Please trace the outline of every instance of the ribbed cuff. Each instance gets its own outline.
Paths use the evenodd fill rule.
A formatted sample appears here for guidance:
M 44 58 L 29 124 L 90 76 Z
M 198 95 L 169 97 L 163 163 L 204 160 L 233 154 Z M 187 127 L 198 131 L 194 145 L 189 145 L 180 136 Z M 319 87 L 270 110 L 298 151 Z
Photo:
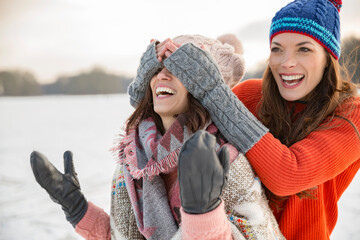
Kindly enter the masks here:
M 73 209 L 73 216 L 68 216 L 68 214 L 65 215 L 67 215 L 66 218 L 72 225 L 75 229 L 75 227 L 81 220 L 84 216 L 87 211 L 88 207 L 88 203 L 84 196 L 81 197 L 83 198 L 78 199 L 78 204 L 73 204 L 77 207 Z M 67 213 L 67 212 L 68 211 L 64 210 L 64 207 L 62 207 L 65 213 Z
M 173 74 L 180 79 L 188 90 L 209 112 L 213 121 L 227 140 L 243 153 L 245 153 L 268 132 L 268 129 L 249 111 L 224 82 L 219 69 L 209 53 L 197 47 L 191 43 L 183 45 L 168 57 L 164 62 L 165 67 Z
M 90 202 L 88 202 L 88 207 L 86 212 L 84 216 L 81 220 L 76 226 L 75 229 L 77 233 L 84 237 L 87 237 L 89 233 L 90 232 L 94 229 L 94 225 L 95 225 L 100 215 L 103 215 L 104 211 L 104 210 L 98 207 L 92 203 Z
M 183 235 L 183 239 L 231 239 L 231 228 L 230 223 L 227 219 L 224 208 L 223 200 L 220 205 L 215 209 L 207 213 L 201 214 L 189 214 L 183 211 L 181 207 L 182 229 Z
M 136 107 L 144 96 L 149 83 L 151 79 L 154 75 L 163 65 L 163 64 L 159 62 L 156 56 L 156 44 L 159 43 L 155 41 L 149 45 L 147 49 L 143 55 L 141 59 L 140 64 L 137 70 L 137 74 L 133 81 L 130 84 L 127 90 L 130 97 L 130 102 L 133 107 Z

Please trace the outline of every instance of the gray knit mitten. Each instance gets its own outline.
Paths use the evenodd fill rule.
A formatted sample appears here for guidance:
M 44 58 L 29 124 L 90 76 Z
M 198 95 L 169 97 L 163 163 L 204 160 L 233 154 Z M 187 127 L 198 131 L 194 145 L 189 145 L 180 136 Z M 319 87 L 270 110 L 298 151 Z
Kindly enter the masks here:
M 240 151 L 245 153 L 268 132 L 268 129 L 249 111 L 224 82 L 218 67 L 209 53 L 197 47 L 191 43 L 183 45 L 170 55 L 164 62 L 165 67 L 174 75 L 181 80 L 187 89 L 209 112 L 213 121 L 228 141 Z
M 134 80 L 130 84 L 127 90 L 130 97 L 130 102 L 133 107 L 136 107 L 144 96 L 147 88 L 151 79 L 158 70 L 163 67 L 163 64 L 159 62 L 156 56 L 156 44 L 159 42 L 153 41 L 147 48 L 141 59 L 140 64 L 137 70 L 137 74 Z

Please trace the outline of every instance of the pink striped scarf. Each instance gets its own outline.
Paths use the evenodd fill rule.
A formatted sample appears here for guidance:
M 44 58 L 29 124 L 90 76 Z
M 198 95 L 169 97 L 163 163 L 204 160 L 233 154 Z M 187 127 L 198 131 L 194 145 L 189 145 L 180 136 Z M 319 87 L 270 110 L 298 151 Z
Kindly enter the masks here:
M 151 118 L 142 121 L 137 129 L 130 130 L 129 134 L 124 136 L 115 150 L 118 154 L 118 163 L 124 166 L 124 175 L 127 191 L 134 211 L 139 231 L 148 239 L 170 239 L 177 231 L 179 222 L 177 216 L 174 216 L 174 209 L 180 209 L 180 200 L 176 201 L 176 207 L 168 198 L 163 178 L 159 176 L 160 172 L 166 174 L 172 171 L 176 170 L 179 151 L 183 144 L 192 134 L 183 123 L 183 117 L 181 114 L 172 125 L 168 131 L 162 136 L 158 131 L 154 122 Z M 208 131 L 216 136 L 217 140 L 217 149 L 219 149 L 225 142 L 215 125 L 211 124 L 207 127 Z
M 138 179 L 146 177 L 150 178 L 161 173 L 167 173 L 177 167 L 177 158 L 182 144 L 193 134 L 188 131 L 187 127 L 183 125 L 181 117 L 180 116 L 163 136 L 159 133 L 154 122 L 151 118 L 142 121 L 137 129 L 131 129 L 128 135 L 123 137 L 117 149 L 118 151 L 119 163 L 124 164 L 134 179 Z M 206 130 L 213 134 L 218 133 L 218 129 L 211 123 Z M 220 138 L 218 138 L 218 147 L 226 143 Z

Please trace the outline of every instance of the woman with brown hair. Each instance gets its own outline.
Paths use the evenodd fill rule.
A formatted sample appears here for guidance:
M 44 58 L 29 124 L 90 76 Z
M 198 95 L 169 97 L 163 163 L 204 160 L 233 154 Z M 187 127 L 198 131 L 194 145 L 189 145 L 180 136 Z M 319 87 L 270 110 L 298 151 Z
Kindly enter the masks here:
M 189 49 L 202 52 L 207 59 L 216 62 L 216 70 L 221 76 L 221 83 L 214 85 L 205 78 L 194 79 L 193 85 L 201 84 L 208 94 L 213 94 L 213 90 L 220 86 L 227 89 L 238 82 L 243 74 L 243 61 L 241 55 L 236 50 L 240 47 L 222 43 L 238 41 L 234 36 L 221 37 L 223 42 L 198 35 L 183 35 L 161 42 L 153 41 L 148 47 L 141 60 L 137 75 L 129 87 L 130 102 L 136 109 L 127 121 L 125 132 L 114 149 L 117 161 L 112 184 L 111 207 L 110 216 L 92 203 L 87 201 L 81 191 L 73 164 L 71 152 L 66 152 L 64 156 L 65 174 L 60 173 L 41 153 L 33 152 L 31 156 L 31 165 L 37 181 L 49 194 L 53 200 L 61 205 L 68 220 L 80 235 L 87 239 L 190 239 L 283 239 L 275 219 L 269 207 L 259 180 L 255 175 L 245 157 L 236 148 L 229 144 L 212 121 L 210 115 L 203 105 L 190 94 L 182 81 L 183 77 L 177 77 L 168 69 L 175 65 L 183 65 L 187 59 L 182 56 L 178 58 L 174 54 L 168 55 L 170 49 Z M 201 66 L 202 57 L 197 64 Z M 190 74 L 184 69 L 184 74 Z
M 214 122 L 226 139 L 244 153 L 267 190 L 267 194 L 271 207 L 283 234 L 288 239 L 329 239 L 337 221 L 338 201 L 358 171 L 360 164 L 360 101 L 356 86 L 341 74 L 338 59 L 340 55 L 340 26 L 339 13 L 342 3 L 337 0 L 295 0 L 278 11 L 272 21 L 270 32 L 270 55 L 267 68 L 262 79 L 253 79 L 242 82 L 233 88 L 232 92 L 221 86 L 221 75 L 216 72 L 216 65 L 210 61 L 198 50 L 195 54 L 193 49 L 181 47 L 175 51 L 168 49 L 168 58 L 180 58 L 183 54 L 187 60 L 181 65 L 174 65 L 168 68 L 174 75 L 180 78 L 188 89 L 208 110 Z M 200 84 L 194 86 L 193 76 L 210 81 L 215 87 L 209 96 Z M 200 67 L 193 62 L 196 55 L 197 62 L 203 63 Z M 188 73 L 185 77 L 184 68 Z

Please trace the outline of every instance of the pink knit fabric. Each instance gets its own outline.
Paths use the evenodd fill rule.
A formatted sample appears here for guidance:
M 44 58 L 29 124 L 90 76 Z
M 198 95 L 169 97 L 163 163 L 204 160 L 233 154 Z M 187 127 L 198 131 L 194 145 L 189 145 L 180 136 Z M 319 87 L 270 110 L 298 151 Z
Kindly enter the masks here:
M 228 240 L 232 239 L 231 234 L 231 229 L 230 224 L 226 217 L 224 210 L 224 204 L 223 202 L 214 210 L 204 214 L 189 214 L 184 212 L 181 207 L 183 240 L 191 239 L 195 240 L 199 239 L 208 240 L 214 239 L 221 240 Z M 75 231 L 87 240 L 111 240 L 110 229 L 110 220 L 108 215 L 100 208 L 89 202 L 88 205 L 88 209 L 82 220 L 76 225 Z
M 199 239 L 204 240 L 228 240 L 232 239 L 230 222 L 227 219 L 224 208 L 224 204 L 223 202 L 215 209 L 207 213 L 201 214 L 189 214 L 185 212 L 181 209 L 182 224 L 181 226 L 182 228 L 183 240 L 187 240 L 190 239 L 195 240 Z
M 88 207 L 87 211 L 84 216 L 81 220 L 76 226 L 75 231 L 83 237 L 88 240 L 111 240 L 110 227 L 110 218 L 108 214 L 102 209 L 90 202 L 88 202 Z

